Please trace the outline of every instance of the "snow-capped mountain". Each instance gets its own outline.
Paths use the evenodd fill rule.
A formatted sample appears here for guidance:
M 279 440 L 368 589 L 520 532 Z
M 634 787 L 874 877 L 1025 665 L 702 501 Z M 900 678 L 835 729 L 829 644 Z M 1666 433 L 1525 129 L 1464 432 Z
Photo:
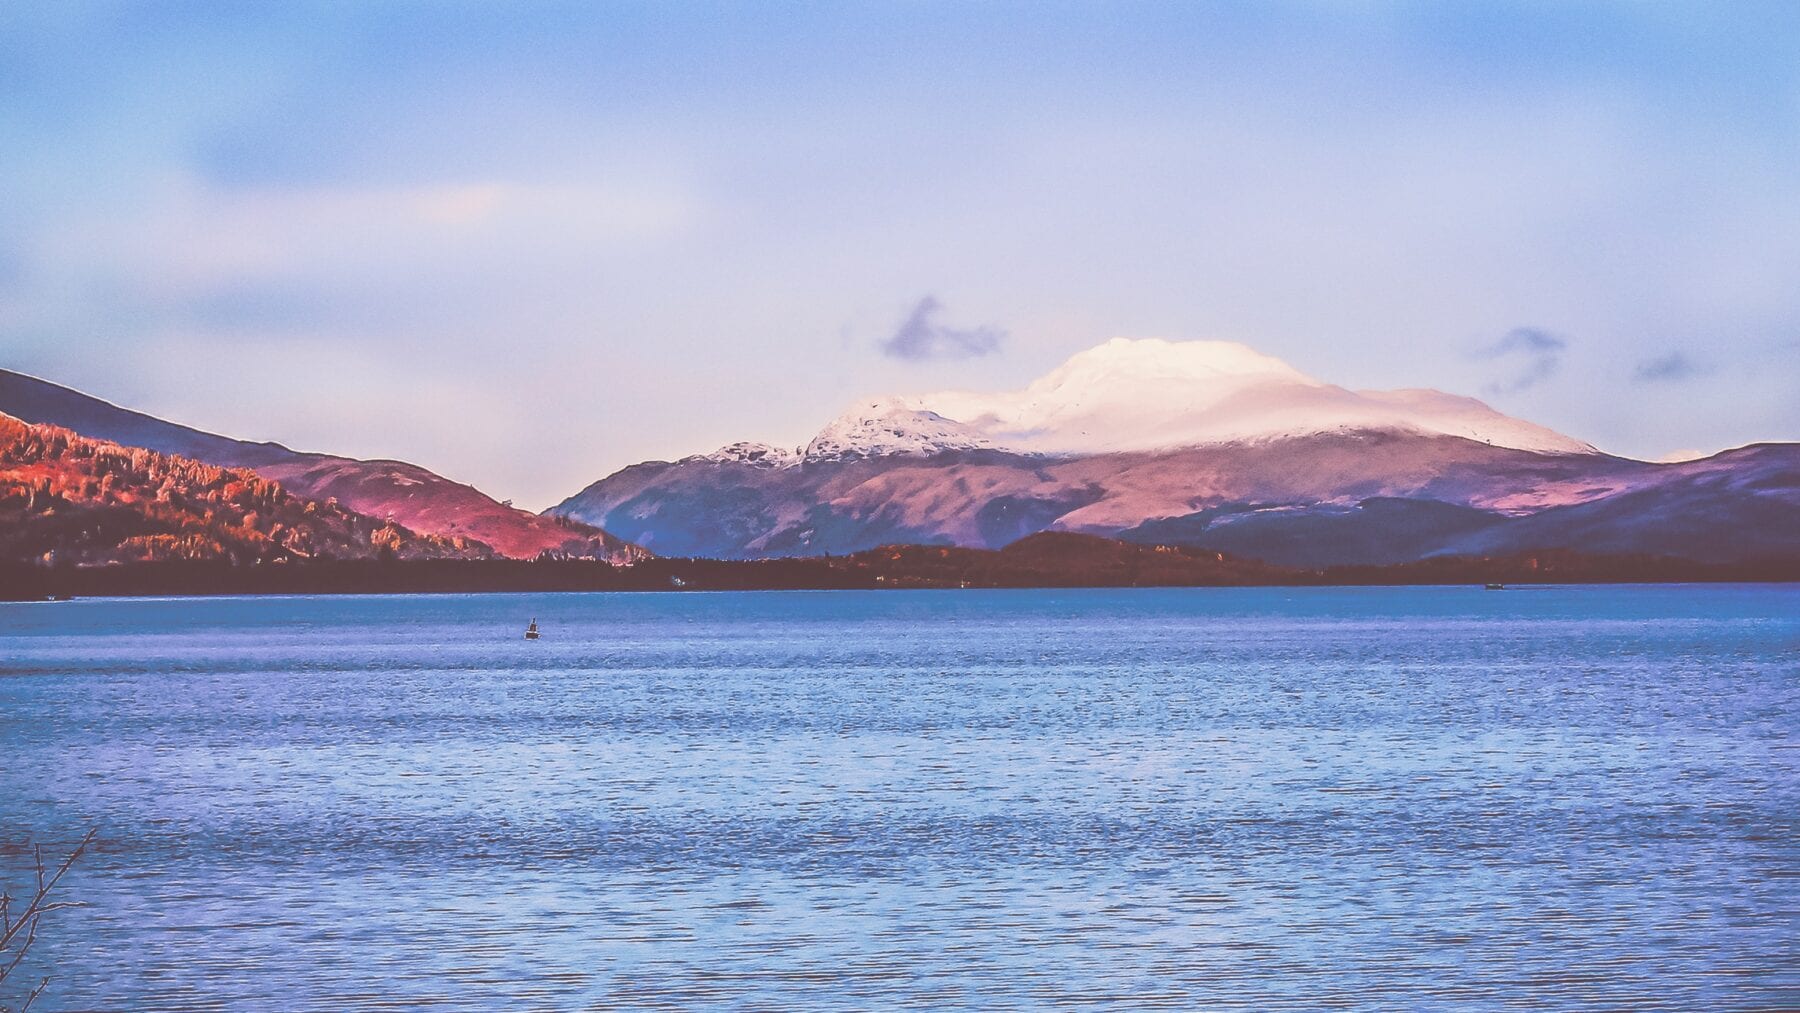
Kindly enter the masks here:
M 1119 339 L 1078 354 L 1021 390 L 1001 393 L 944 392 L 908 399 L 907 406 L 958 421 L 1002 448 L 1060 454 L 1171 450 L 1185 447 L 1331 432 L 1383 430 L 1448 434 L 1504 447 L 1550 453 L 1594 453 L 1592 446 L 1545 428 L 1506 416 L 1476 400 L 1429 390 L 1353 391 L 1309 377 L 1282 361 L 1235 342 Z
M 898 397 L 871 401 L 853 408 L 826 426 L 807 446 L 804 457 L 809 462 L 890 456 L 926 457 L 949 452 L 991 449 L 996 445 L 976 429 L 932 411 L 911 407 Z
M 1001 392 L 948 391 L 922 395 L 876 397 L 856 405 L 821 430 L 798 456 L 761 444 L 737 443 L 696 459 L 727 462 L 749 453 L 768 466 L 889 456 L 926 457 L 950 452 L 984 450 L 1065 456 L 1126 452 L 1152 452 L 1334 432 L 1385 431 L 1451 435 L 1496 446 L 1545 453 L 1596 454 L 1594 447 L 1543 427 L 1501 414 L 1478 400 L 1425 389 L 1353 391 L 1309 377 L 1280 360 L 1233 342 L 1118 339 L 1081 353 L 1020 390 Z
M 764 443 L 741 441 L 727 445 L 707 454 L 694 455 L 682 459 L 681 463 L 738 464 L 772 468 L 785 467 L 798 463 L 801 459 L 801 451 L 779 447 Z
M 1120 340 L 1083 352 L 1019 391 L 871 398 L 829 424 L 799 454 L 745 444 L 677 462 L 637 464 L 593 484 L 549 511 L 604 527 L 659 553 L 737 558 L 850 552 L 892 542 L 997 547 L 1042 530 L 1065 530 L 1216 549 L 1293 565 L 1406 561 L 1442 552 L 1588 547 L 1716 560 L 1800 552 L 1800 446 L 1779 445 L 1673 466 L 1607 456 L 1581 441 L 1500 413 L 1476 400 L 1431 390 L 1354 391 L 1321 381 L 1238 343 Z

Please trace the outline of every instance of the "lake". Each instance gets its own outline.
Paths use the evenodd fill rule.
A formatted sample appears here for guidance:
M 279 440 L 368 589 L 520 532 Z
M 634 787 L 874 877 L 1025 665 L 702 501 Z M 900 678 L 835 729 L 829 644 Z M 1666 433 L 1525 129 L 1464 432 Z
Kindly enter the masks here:
M 87 905 L 50 914 L 23 978 L 53 977 L 36 1010 L 695 1008 L 1647 1009 L 1763 1009 L 1800 1006 L 1800 587 L 1609 587 L 577 594 L 86 601 L 0 605 L 0 883 L 26 888 L 30 841 L 60 851 L 95 824 L 101 836 L 64 882 L 64 897 Z

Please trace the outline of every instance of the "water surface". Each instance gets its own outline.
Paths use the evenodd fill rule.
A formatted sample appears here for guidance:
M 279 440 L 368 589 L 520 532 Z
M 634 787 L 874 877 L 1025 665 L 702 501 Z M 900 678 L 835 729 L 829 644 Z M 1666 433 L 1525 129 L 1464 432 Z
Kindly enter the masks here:
M 0 880 L 20 890 L 28 841 L 62 845 L 97 823 L 100 843 L 67 880 L 67 896 L 89 904 L 47 919 L 32 974 L 55 976 L 36 1009 L 730 1008 L 1769 1009 L 1800 1006 L 1800 588 L 1786 587 L 1585 587 L 1540 589 L 1310 589 L 550 595 L 142 600 L 0 605 Z M 545 639 L 519 636 L 535 615 Z

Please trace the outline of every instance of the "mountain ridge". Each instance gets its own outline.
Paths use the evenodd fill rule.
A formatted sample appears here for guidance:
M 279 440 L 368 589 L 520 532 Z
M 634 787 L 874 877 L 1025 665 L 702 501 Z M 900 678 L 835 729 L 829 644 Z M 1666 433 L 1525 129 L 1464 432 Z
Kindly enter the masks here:
M 1584 538 L 1632 552 L 1657 552 L 1678 541 L 1709 561 L 1790 548 L 1793 525 L 1779 519 L 1794 503 L 1784 484 L 1800 467 L 1784 444 L 1767 461 L 1728 452 L 1678 464 L 1654 464 L 1606 454 L 1584 442 L 1498 412 L 1477 399 L 1421 388 L 1355 392 L 1316 379 L 1238 343 L 1117 339 L 1077 355 L 1019 391 L 876 397 L 864 400 L 825 426 L 799 453 L 767 453 L 751 467 L 728 451 L 620 468 L 545 512 L 605 526 L 658 552 L 738 558 L 855 552 L 887 541 L 994 548 L 1039 531 L 1070 531 L 1132 539 L 1178 535 L 1183 544 L 1226 549 L 1293 566 L 1384 564 L 1481 549 L 1584 548 Z M 1742 521 L 1734 530 L 1711 532 L 1702 522 L 1709 512 Z M 1701 481 L 1711 471 L 1755 473 L 1749 483 Z M 1671 482 L 1661 500 L 1647 490 Z M 1585 505 L 1620 496 L 1608 509 Z
M 488 546 L 474 540 L 420 534 L 396 524 L 348 510 L 335 501 L 304 500 L 250 469 L 222 467 L 187 458 L 85 437 L 63 427 L 26 422 L 0 412 L 0 559 L 85 565 L 182 560 L 222 560 L 238 564 L 330 558 L 359 559 L 482 559 L 494 555 Z
M 355 512 L 393 521 L 419 533 L 478 540 L 506 557 L 527 558 L 545 553 L 623 561 L 641 557 L 643 551 L 594 526 L 532 514 L 418 466 L 399 460 L 362 460 L 327 454 L 295 451 L 279 443 L 242 441 L 161 419 L 28 374 L 0 368 L 0 411 L 28 422 L 55 425 L 89 437 L 180 456 L 221 467 L 248 468 L 306 499 L 336 499 Z
M 1800 554 L 1800 444 L 1769 442 L 1682 462 L 1652 463 L 1602 453 L 1588 444 L 1498 412 L 1478 400 L 1426 389 L 1349 392 L 1233 342 L 1120 341 L 1075 356 L 1018 392 L 875 397 L 858 402 L 801 448 L 738 441 L 707 454 L 622 467 L 537 516 L 403 461 L 365 461 L 242 441 L 163 420 L 27 375 L 0 369 L 0 404 L 89 436 L 184 456 L 212 466 L 249 468 L 300 498 L 331 504 L 421 534 L 478 543 L 512 559 L 546 555 L 628 562 L 654 553 L 730 560 L 849 554 L 891 544 L 996 549 L 1047 531 L 1220 552 L 1295 568 L 1398 565 L 1451 556 L 1498 556 L 1550 551 L 1681 557 L 1716 564 Z
M 1536 454 L 1443 435 L 1366 432 L 1315 435 L 1169 451 L 1048 458 L 984 451 L 817 461 L 779 469 L 727 462 L 650 462 L 620 470 L 551 509 L 599 522 L 657 553 L 725 558 L 847 553 L 891 542 L 995 548 L 1040 530 L 1070 531 L 1217 549 L 1293 566 L 1384 564 L 1477 550 L 1475 529 L 1512 534 L 1488 548 L 1585 550 L 1600 526 L 1617 528 L 1614 551 L 1681 555 L 1685 545 L 1699 561 L 1733 561 L 1800 545 L 1800 445 L 1766 443 L 1680 464 L 1655 464 L 1601 455 Z M 1331 530 L 1349 520 L 1404 531 L 1419 519 L 1382 506 L 1379 517 L 1355 514 L 1369 500 L 1434 504 L 1482 514 L 1492 522 L 1452 532 L 1397 555 L 1343 553 Z M 1257 527 L 1276 530 L 1291 549 L 1270 554 L 1266 537 L 1251 548 L 1239 538 Z M 1756 522 L 1707 528 L 1708 513 Z M 1647 491 L 1664 486 L 1683 501 L 1653 502 Z M 1634 519 L 1627 509 L 1634 503 L 1657 509 Z

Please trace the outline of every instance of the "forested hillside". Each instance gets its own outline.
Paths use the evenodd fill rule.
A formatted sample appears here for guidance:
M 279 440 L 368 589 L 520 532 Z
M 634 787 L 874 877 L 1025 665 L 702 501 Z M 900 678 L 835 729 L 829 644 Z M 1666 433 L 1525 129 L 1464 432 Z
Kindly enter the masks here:
M 221 560 L 239 563 L 320 558 L 484 558 L 493 554 L 485 544 L 467 539 L 419 535 L 397 524 L 346 510 L 334 500 L 306 501 L 248 470 L 218 467 L 179 457 L 83 437 L 60 427 L 30 424 L 0 414 L 0 558 L 56 563 L 93 564 L 184 560 Z

